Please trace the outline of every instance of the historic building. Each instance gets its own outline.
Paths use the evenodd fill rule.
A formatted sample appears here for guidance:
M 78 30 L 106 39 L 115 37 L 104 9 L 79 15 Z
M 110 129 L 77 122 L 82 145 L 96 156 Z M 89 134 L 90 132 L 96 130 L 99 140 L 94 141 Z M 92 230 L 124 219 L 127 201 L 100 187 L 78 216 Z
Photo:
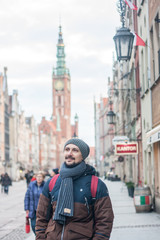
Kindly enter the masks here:
M 56 128 L 53 122 L 51 121 L 46 120 L 43 116 L 40 124 L 39 127 L 39 163 L 42 169 L 44 170 L 48 170 L 54 168 L 59 167 L 59 165 L 56 158 L 56 139 L 57 135 L 56 132 Z
M 149 179 L 153 179 L 153 194 L 155 202 L 155 207 L 156 211 L 160 213 L 160 103 L 160 48 L 160 5 L 159 1 L 153 0 L 152 1 L 148 1 L 148 5 L 149 31 L 149 38 L 148 38 L 150 49 L 150 78 L 151 102 L 151 106 L 152 126 L 151 130 L 147 132 L 147 142 L 149 151 L 152 152 L 153 150 L 153 164 L 151 164 L 147 167 L 152 169 L 152 172 L 148 175 Z M 150 174 L 154 173 L 154 179 L 152 175 Z
M 6 171 L 11 168 L 10 158 L 9 151 L 10 150 L 9 147 L 9 98 L 8 93 L 7 74 L 7 69 L 8 68 L 4 67 L 4 74 L 0 73 L 0 168 L 4 170 L 2 171 Z

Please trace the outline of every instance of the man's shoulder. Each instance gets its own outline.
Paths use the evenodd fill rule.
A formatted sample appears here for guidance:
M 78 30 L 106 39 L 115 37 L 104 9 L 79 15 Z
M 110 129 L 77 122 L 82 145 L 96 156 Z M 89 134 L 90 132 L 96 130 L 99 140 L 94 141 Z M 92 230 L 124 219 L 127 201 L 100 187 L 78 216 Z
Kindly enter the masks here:
M 54 180 L 55 175 L 54 177 L 50 177 L 45 183 L 43 189 L 42 194 L 46 196 L 47 197 L 51 196 L 50 195 L 50 191 L 51 192 L 55 185 L 57 185 L 57 182 L 58 184 L 60 180 L 61 182 L 59 175 L 55 182 L 55 184 L 51 186 L 50 183 L 51 185 L 53 178 Z
M 108 196 L 109 195 L 107 186 L 106 185 L 101 178 L 98 178 L 98 188 L 97 189 L 98 195 L 102 197 L 103 196 Z

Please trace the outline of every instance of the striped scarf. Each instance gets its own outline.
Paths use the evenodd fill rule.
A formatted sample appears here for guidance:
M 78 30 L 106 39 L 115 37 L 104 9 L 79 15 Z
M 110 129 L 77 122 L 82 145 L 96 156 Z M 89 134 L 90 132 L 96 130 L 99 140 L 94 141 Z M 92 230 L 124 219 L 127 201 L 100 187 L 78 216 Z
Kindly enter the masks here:
M 74 208 L 73 189 L 73 180 L 77 179 L 78 178 L 84 173 L 86 169 L 86 165 L 84 161 L 81 162 L 81 163 L 76 166 L 72 168 L 68 168 L 64 162 L 63 164 L 60 171 L 60 176 L 62 180 L 58 196 L 56 208 L 53 220 L 58 221 L 58 223 L 63 224 L 65 223 L 66 217 L 72 217 L 73 215 Z

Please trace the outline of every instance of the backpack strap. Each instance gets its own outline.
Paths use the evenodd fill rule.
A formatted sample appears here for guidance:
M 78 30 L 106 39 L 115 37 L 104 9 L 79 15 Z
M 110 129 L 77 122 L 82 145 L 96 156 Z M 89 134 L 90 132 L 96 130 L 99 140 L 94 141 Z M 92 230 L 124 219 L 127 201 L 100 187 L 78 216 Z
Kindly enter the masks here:
M 91 191 L 92 199 L 95 199 L 96 197 L 97 190 L 98 184 L 98 177 L 94 175 L 92 175 L 91 182 Z M 60 174 L 57 174 L 53 177 L 52 178 L 49 184 L 49 191 L 51 192 L 54 187 L 57 180 Z
M 98 184 L 98 177 L 94 175 L 92 175 L 91 184 L 91 191 L 92 199 L 95 199 L 96 197 L 97 190 Z
M 51 181 L 49 183 L 49 192 L 51 192 L 54 187 L 57 180 L 60 174 L 56 174 L 56 175 L 52 177 Z

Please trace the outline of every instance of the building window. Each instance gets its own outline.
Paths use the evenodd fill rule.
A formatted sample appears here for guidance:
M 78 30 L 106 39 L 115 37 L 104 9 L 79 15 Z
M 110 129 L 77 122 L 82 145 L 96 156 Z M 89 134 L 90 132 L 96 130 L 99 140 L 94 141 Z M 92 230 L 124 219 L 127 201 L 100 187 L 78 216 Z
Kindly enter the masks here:
M 61 96 L 58 96 L 58 105 L 61 105 Z
M 142 25 L 140 28 L 140 34 L 142 37 Z
M 144 27 L 146 27 L 146 16 L 144 16 Z
M 9 152 L 5 152 L 5 161 L 9 162 Z
M 143 49 L 141 52 L 141 72 L 142 76 L 141 74 L 142 78 L 142 90 L 144 93 L 145 89 L 145 81 L 144 77 L 145 79 L 144 72 L 144 58 Z
M 5 133 L 5 145 L 9 146 L 9 134 L 7 133 Z

